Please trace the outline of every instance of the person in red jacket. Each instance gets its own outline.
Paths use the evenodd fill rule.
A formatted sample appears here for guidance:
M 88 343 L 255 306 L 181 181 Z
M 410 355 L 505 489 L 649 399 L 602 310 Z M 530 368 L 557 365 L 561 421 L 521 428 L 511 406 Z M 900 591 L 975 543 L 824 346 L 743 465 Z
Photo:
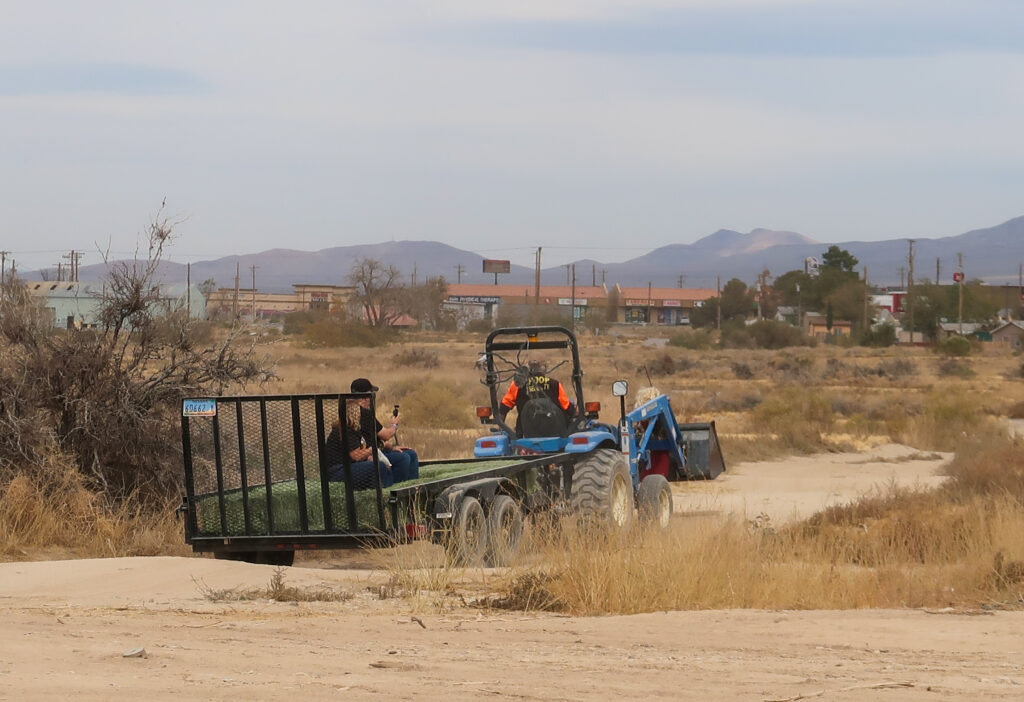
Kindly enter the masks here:
M 502 421 L 513 408 L 517 409 L 516 433 L 521 436 L 560 435 L 564 433 L 569 419 L 575 415 L 575 407 L 567 395 L 563 386 L 559 381 L 548 376 L 546 366 L 541 360 L 530 360 L 527 366 L 527 373 L 517 376 L 520 382 L 514 379 L 511 383 L 499 406 Z

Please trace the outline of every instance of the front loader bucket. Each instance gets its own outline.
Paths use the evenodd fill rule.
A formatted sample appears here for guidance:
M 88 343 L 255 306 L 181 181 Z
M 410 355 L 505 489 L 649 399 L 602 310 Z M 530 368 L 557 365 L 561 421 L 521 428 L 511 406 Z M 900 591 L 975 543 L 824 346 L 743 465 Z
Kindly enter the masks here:
M 714 479 L 726 469 L 714 422 L 679 424 L 680 438 L 685 454 L 686 464 L 680 472 L 680 478 L 692 480 L 697 479 Z

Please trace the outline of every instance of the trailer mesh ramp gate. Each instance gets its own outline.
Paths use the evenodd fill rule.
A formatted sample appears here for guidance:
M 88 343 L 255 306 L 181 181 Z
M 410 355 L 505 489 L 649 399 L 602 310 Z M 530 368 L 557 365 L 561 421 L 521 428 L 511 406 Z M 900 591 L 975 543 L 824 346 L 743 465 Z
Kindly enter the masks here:
M 377 485 L 352 487 L 349 481 L 329 481 L 328 469 L 337 464 L 345 466 L 344 474 L 348 476 L 349 456 L 332 456 L 324 445 L 334 423 L 338 421 L 340 404 L 366 395 L 322 394 L 314 395 L 230 397 L 183 401 L 182 427 L 186 490 L 186 530 L 191 542 L 228 537 L 260 537 L 313 535 L 366 536 L 399 529 L 409 515 L 399 513 L 399 523 L 394 525 L 387 495 L 389 489 Z M 421 464 L 419 480 L 396 484 L 393 488 L 401 488 L 495 466 L 495 461 L 469 461 Z

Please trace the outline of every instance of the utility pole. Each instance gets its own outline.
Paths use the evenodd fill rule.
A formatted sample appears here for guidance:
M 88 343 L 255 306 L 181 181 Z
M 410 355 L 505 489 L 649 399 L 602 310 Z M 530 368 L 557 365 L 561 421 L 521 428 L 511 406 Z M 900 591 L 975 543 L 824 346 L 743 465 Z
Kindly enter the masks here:
M 417 285 L 418 267 L 416 262 L 414 262 L 414 266 L 413 271 L 411 275 L 411 283 L 412 287 L 416 287 Z
M 596 263 L 592 265 L 592 287 L 596 287 Z
M 187 261 L 186 268 L 186 292 L 187 314 L 188 318 L 191 319 L 191 263 Z
M 803 330 L 802 300 L 802 293 L 800 284 L 796 282 L 796 291 L 798 294 L 798 312 L 797 317 L 798 327 Z
M 869 300 L 870 296 L 869 292 L 868 275 L 867 265 L 863 267 L 864 289 L 864 306 L 863 313 L 862 334 L 867 331 L 870 323 L 869 320 Z
M 540 276 L 541 272 L 541 255 L 542 247 L 537 247 L 535 258 L 535 275 L 534 298 L 534 302 L 535 306 L 539 305 Z
M 571 287 L 571 328 L 575 331 L 576 318 L 575 299 L 575 289 L 576 279 L 575 264 L 572 264 Z
M 681 289 L 684 287 L 684 274 L 683 276 L 682 274 L 678 276 L 677 285 L 678 288 Z
M 256 318 L 256 292 L 255 273 L 257 266 L 255 265 L 250 266 L 252 278 L 252 290 L 251 311 L 253 322 L 255 322 Z
M 12 252 L 4 250 L 0 250 L 0 288 L 5 284 L 5 279 L 6 257 Z
M 234 280 L 235 283 L 234 288 L 232 315 L 233 321 L 237 321 L 238 317 L 239 287 L 240 262 L 236 261 L 236 274 Z
M 914 299 L 913 295 L 914 267 L 914 255 L 913 248 L 915 240 L 909 238 L 908 269 L 907 290 L 909 310 L 908 309 L 909 318 L 910 344 L 913 345 L 914 341 Z
M 938 256 L 936 259 L 936 276 L 935 281 L 936 285 L 941 285 L 941 276 L 940 259 Z
M 462 274 L 464 270 L 464 266 L 462 264 L 458 264 L 456 267 L 457 275 L 457 283 L 461 284 L 461 280 Z
M 962 253 L 958 253 L 957 256 L 958 264 L 957 268 L 958 274 L 958 317 L 959 335 L 963 335 L 962 315 L 963 301 L 963 257 Z
M 647 323 L 650 324 L 652 323 L 652 284 L 649 280 L 648 287 L 647 310 Z
M 716 327 L 719 332 L 721 331 L 721 287 L 720 276 L 716 276 L 717 302 L 717 311 L 716 309 L 717 316 L 716 323 Z

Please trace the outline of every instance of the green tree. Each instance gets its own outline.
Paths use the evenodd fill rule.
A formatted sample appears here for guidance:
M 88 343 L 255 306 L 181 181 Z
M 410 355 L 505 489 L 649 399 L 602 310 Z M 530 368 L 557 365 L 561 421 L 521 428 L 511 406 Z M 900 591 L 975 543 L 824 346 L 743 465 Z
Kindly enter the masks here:
M 723 287 L 720 301 L 723 321 L 734 319 L 745 319 L 754 309 L 754 292 L 741 279 L 733 278 Z
M 823 256 L 821 265 L 819 267 L 819 272 L 823 269 L 833 269 L 838 271 L 850 273 L 855 272 L 855 268 L 859 261 L 850 252 L 835 245 L 831 245 Z

